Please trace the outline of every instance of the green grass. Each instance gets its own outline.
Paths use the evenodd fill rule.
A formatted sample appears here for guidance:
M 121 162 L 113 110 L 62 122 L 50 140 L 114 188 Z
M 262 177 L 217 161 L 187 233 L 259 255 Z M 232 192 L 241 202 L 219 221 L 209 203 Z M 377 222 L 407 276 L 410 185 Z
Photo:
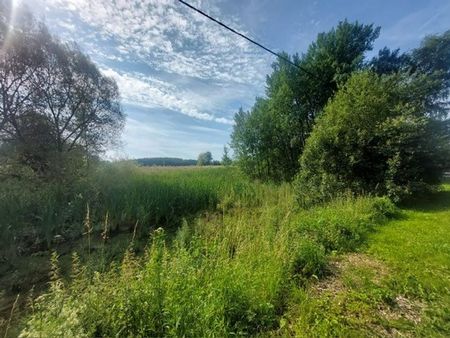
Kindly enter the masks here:
M 392 269 L 393 274 L 390 278 L 391 289 L 414 299 L 419 299 L 425 303 L 423 321 L 412 331 L 423 336 L 435 335 L 450 336 L 450 184 L 445 184 L 442 191 L 412 208 L 410 207 L 404 211 L 404 219 L 391 222 L 389 227 L 384 228 L 372 237 L 368 251 L 372 255 L 386 263 Z
M 153 232 L 151 243 L 143 256 L 136 256 L 133 250 L 128 250 L 121 263 L 112 265 L 108 271 L 95 272 L 89 267 L 80 267 L 78 262 L 72 270 L 72 282 L 66 283 L 60 277 L 53 280 L 49 291 L 33 303 L 22 334 L 23 337 L 45 336 L 52 337 L 64 332 L 74 336 L 156 336 L 185 337 L 261 335 L 279 329 L 292 297 L 314 280 L 326 272 L 326 256 L 358 248 L 372 228 L 381 223 L 392 210 L 392 206 L 386 199 L 362 198 L 343 198 L 327 205 L 308 210 L 299 210 L 296 206 L 291 185 L 278 186 L 254 183 L 250 186 L 242 181 L 246 191 L 222 195 L 215 210 L 185 221 L 173 238 L 163 228 Z
M 163 226 L 166 230 L 177 229 L 184 217 L 192 217 L 205 210 L 216 210 L 220 201 L 231 200 L 235 203 L 245 199 L 250 203 L 259 203 L 257 199 L 250 198 L 255 194 L 250 183 L 242 178 L 239 172 L 234 168 L 185 168 L 174 170 L 136 167 L 124 164 L 106 164 L 92 170 L 89 176 L 70 182 L 43 182 L 35 180 L 9 180 L 0 186 L 0 255 L 10 258 L 16 256 L 27 255 L 54 248 L 55 236 L 66 241 L 75 239 L 87 230 L 82 227 L 89 207 L 89 219 L 95 231 L 101 232 L 107 216 L 109 230 L 113 232 L 132 231 L 137 222 L 138 235 L 147 236 L 150 230 Z
M 127 224 L 133 224 L 137 221 L 149 228 L 157 226 L 173 226 L 182 217 L 194 214 L 202 210 L 215 208 L 223 194 L 237 194 L 250 192 L 250 188 L 242 185 L 248 183 L 241 178 L 239 172 L 233 168 L 194 168 L 174 170 L 140 168 L 124 164 L 106 164 L 93 169 L 88 177 L 68 182 L 47 182 L 36 180 L 23 180 L 11 179 L 3 183 L 0 187 L 0 228 L 2 236 L 11 238 L 19 236 L 21 231 L 27 231 L 37 237 L 43 235 L 50 239 L 56 234 L 61 234 L 74 227 L 79 227 L 86 214 L 87 205 L 89 204 L 93 221 L 102 222 L 107 211 L 112 226 Z
M 31 297 L 27 315 L 10 330 L 10 336 L 22 331 L 22 337 L 88 336 L 179 337 L 230 336 L 369 337 L 402 334 L 422 336 L 448 336 L 449 263 L 450 188 L 438 193 L 399 211 L 385 198 L 343 197 L 324 205 L 305 210 L 297 208 L 291 185 L 273 185 L 247 181 L 233 168 L 180 169 L 174 170 L 110 167 L 96 175 L 96 187 L 102 187 L 90 201 L 92 222 L 100 228 L 107 211 L 110 223 L 127 226 L 138 221 L 151 237 L 143 230 L 140 240 L 147 247 L 141 251 L 137 237 L 131 244 L 132 233 L 122 237 L 112 234 L 109 243 L 102 242 L 98 231 L 92 233 L 90 260 L 86 260 L 87 253 L 86 236 L 64 251 L 58 260 L 53 256 L 51 287 L 39 297 Z M 68 257 L 71 250 L 79 252 L 80 256 Z M 155 218 L 159 212 L 173 214 Z
M 355 255 L 341 256 L 335 259 L 336 270 L 332 276 L 305 292 L 300 292 L 292 305 L 289 315 L 290 328 L 284 332 L 292 335 L 310 337 L 350 337 L 397 336 L 449 337 L 450 330 L 450 184 L 445 184 L 440 192 L 428 197 L 417 200 L 402 209 L 400 216 L 369 235 L 367 244 L 361 252 Z
M 189 220 L 204 212 L 222 212 L 234 206 L 255 205 L 261 202 L 261 198 L 256 196 L 258 187 L 245 180 L 235 168 L 200 168 L 196 167 L 172 169 L 162 168 L 142 168 L 121 164 L 106 164 L 92 169 L 90 176 L 69 183 L 41 182 L 35 179 L 11 180 L 1 183 L 0 189 L 0 319 L 9 317 L 9 310 L 17 294 L 21 294 L 19 305 L 23 304 L 29 290 L 34 286 L 37 294 L 43 291 L 46 285 L 51 251 L 56 249 L 61 256 L 60 262 L 64 276 L 70 268 L 70 251 L 78 251 L 84 263 L 88 260 L 93 269 L 101 271 L 110 261 L 120 261 L 136 226 L 135 251 L 142 251 L 151 231 L 162 226 L 168 235 L 173 235 L 182 223 L 184 218 Z M 89 224 L 93 229 L 89 237 L 90 244 L 88 249 L 85 221 L 88 204 L 89 208 Z M 105 246 L 100 233 L 104 230 L 106 218 L 109 239 Z

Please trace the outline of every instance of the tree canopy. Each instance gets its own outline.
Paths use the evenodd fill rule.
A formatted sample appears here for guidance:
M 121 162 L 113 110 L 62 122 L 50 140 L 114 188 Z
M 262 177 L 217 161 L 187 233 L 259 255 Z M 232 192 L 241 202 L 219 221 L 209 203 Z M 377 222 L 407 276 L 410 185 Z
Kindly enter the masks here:
M 224 150 L 221 162 L 221 164 L 227 166 L 232 164 L 232 160 L 229 155 L 229 150 L 227 146 L 224 146 Z
M 208 152 L 201 153 L 199 154 L 197 162 L 197 165 L 202 166 L 211 165 L 213 161 L 212 160 L 212 156 L 211 152 L 207 151 Z
M 425 38 L 419 47 L 408 53 L 401 53 L 399 49 L 382 48 L 372 60 L 364 61 L 365 53 L 370 50 L 381 29 L 377 27 L 344 21 L 327 33 L 321 33 L 302 56 L 283 54 L 284 57 L 299 65 L 299 70 L 281 58 L 273 64 L 273 71 L 267 78 L 266 96 L 257 99 L 250 111 L 241 110 L 236 114 L 231 144 L 238 164 L 250 177 L 275 181 L 290 181 L 296 176 L 297 189 L 302 201 L 320 201 L 344 192 L 386 194 L 396 200 L 415 192 L 430 188 L 439 181 L 445 168 L 449 167 L 449 141 L 450 39 L 450 31 Z
M 237 160 L 244 172 L 253 177 L 268 180 L 291 180 L 299 170 L 298 160 L 315 120 L 329 99 L 333 96 L 339 84 L 345 82 L 352 72 L 362 68 L 365 52 L 372 50 L 373 42 L 379 35 L 379 27 L 344 21 L 328 32 L 319 34 L 315 42 L 311 44 L 304 56 L 283 54 L 302 69 L 294 67 L 284 60 L 280 59 L 272 65 L 273 71 L 267 78 L 266 98 L 256 98 L 256 103 L 248 112 L 240 111 L 236 114 L 231 144 Z
M 103 75 L 88 57 L 74 44 L 63 43 L 51 35 L 43 25 L 34 21 L 32 16 L 22 18 L 22 28 L 11 28 L 7 25 L 0 25 L 2 51 L 0 58 L 0 145 L 16 152 L 20 162 L 28 164 L 36 171 L 45 171 L 49 166 L 49 161 L 63 158 L 65 154 L 79 152 L 92 156 L 100 153 L 117 140 L 117 133 L 121 131 L 124 121 L 124 115 L 121 109 L 119 92 L 115 81 Z M 54 162 L 51 167 L 57 167 L 58 163 Z
M 353 74 L 352 76 L 325 108 L 324 113 L 319 119 L 307 143 L 301 158 L 301 170 L 296 183 L 300 199 L 303 204 L 309 204 L 326 200 L 347 191 L 354 193 L 371 193 L 390 196 L 393 200 L 398 200 L 417 191 L 421 191 L 439 182 L 450 157 L 450 136 L 441 122 L 429 117 L 421 101 L 411 102 L 407 95 L 415 83 L 401 75 L 381 76 L 369 71 Z

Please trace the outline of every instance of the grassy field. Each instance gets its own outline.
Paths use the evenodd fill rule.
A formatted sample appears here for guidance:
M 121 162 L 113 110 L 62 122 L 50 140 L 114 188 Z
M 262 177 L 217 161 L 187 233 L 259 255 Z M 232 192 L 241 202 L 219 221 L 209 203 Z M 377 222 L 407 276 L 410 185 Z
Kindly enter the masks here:
M 311 287 L 306 294 L 301 294 L 291 309 L 289 320 L 290 329 L 285 331 L 293 335 L 308 337 L 358 337 L 389 336 L 450 337 L 450 184 L 446 183 L 440 192 L 412 203 L 404 207 L 396 219 L 379 228 L 369 236 L 367 243 L 360 252 L 333 258 L 331 266 L 332 270 L 330 276 Z
M 13 180 L 2 182 L 0 189 L 0 242 L 10 243 L 10 247 L 16 254 L 31 253 L 47 248 L 54 240 L 54 236 L 58 235 L 68 239 L 78 236 L 84 231 L 80 226 L 85 220 L 89 208 L 89 217 L 93 227 L 102 224 L 108 213 L 108 221 L 112 231 L 119 227 L 133 227 L 138 221 L 141 229 L 147 230 L 159 226 L 177 226 L 182 218 L 206 209 L 213 209 L 225 194 L 238 194 L 251 192 L 248 182 L 244 181 L 236 170 L 228 170 L 224 168 L 184 168 L 169 170 L 162 168 L 142 168 L 124 164 L 111 165 L 107 164 L 94 169 L 87 177 L 69 182 L 49 182 L 32 179 Z
M 9 309 L 3 316 L 3 329 L 8 328 L 8 336 L 37 337 L 131 336 L 136 337 L 272 336 L 329 337 L 393 336 L 398 335 L 445 336 L 449 334 L 449 268 L 450 185 L 445 185 L 443 191 L 398 210 L 385 198 L 359 197 L 343 197 L 327 204 L 306 210 L 298 209 L 291 185 L 273 185 L 247 181 L 235 168 L 198 168 L 170 170 L 121 167 L 112 167 L 96 174 L 96 196 L 89 199 L 92 232 L 57 245 L 55 255 L 48 250 L 18 259 L 24 266 L 17 265 L 15 272 L 25 285 L 31 286 L 30 267 L 35 265 L 32 275 L 41 276 L 33 295 L 22 285 L 20 306 L 9 314 L 17 293 L 8 292 Z M 81 235 L 86 229 L 86 208 L 80 207 L 78 228 Z M 106 223 L 110 230 L 107 241 L 102 235 Z M 142 225 L 140 234 L 134 235 L 135 223 Z M 51 270 L 49 285 L 45 276 Z
M 131 243 L 121 260 L 112 260 L 113 264 L 107 269 L 89 263 L 79 263 L 78 256 L 73 257 L 71 269 L 66 273 L 59 271 L 67 265 L 53 259 L 52 281 L 48 292 L 34 300 L 30 305 L 23 336 L 57 336 L 64 333 L 74 336 L 158 336 L 211 336 L 254 335 L 277 329 L 287 309 L 293 292 L 304 289 L 311 279 L 319 278 L 327 272 L 327 256 L 356 249 L 375 226 L 384 222 L 394 209 L 387 199 L 344 197 L 327 205 L 307 210 L 298 210 L 291 185 L 271 185 L 248 181 L 238 174 L 234 168 L 159 172 L 132 169 L 131 180 L 118 181 L 116 175 L 106 174 L 111 185 L 100 185 L 107 188 L 102 194 L 120 203 L 108 202 L 101 206 L 106 213 L 112 205 L 111 219 L 121 219 L 128 225 L 128 218 L 119 215 L 141 215 L 145 220 L 150 202 L 157 200 L 158 192 L 147 182 L 156 182 L 157 187 L 173 181 L 186 189 L 173 186 L 172 200 L 163 197 L 159 203 L 168 203 L 164 210 L 172 210 L 175 205 L 190 205 L 189 196 L 209 196 L 200 213 L 188 207 L 179 208 L 193 216 L 173 218 L 181 223 L 160 223 L 161 228 L 152 232 L 150 243 L 141 255 L 135 243 Z M 95 255 L 95 261 L 101 260 L 102 254 L 109 252 L 110 244 L 101 244 Z M 81 239 L 85 243 L 90 239 L 85 236 Z M 86 244 L 81 255 L 86 256 Z
M 63 274 L 67 277 L 70 267 L 72 250 L 78 252 L 83 262 L 88 262 L 93 270 L 103 270 L 109 262 L 121 260 L 124 252 L 134 236 L 135 251 L 140 254 L 148 241 L 150 232 L 162 226 L 170 238 L 185 220 L 189 220 L 206 211 L 216 212 L 240 203 L 256 204 L 260 202 L 252 185 L 233 168 L 213 167 L 195 167 L 171 169 L 156 167 L 144 168 L 121 164 L 102 166 L 94 169 L 86 179 L 62 184 L 39 182 L 34 179 L 4 181 L 0 187 L 0 323 L 8 316 L 17 294 L 21 294 L 18 305 L 23 305 L 31 288 L 38 294 L 47 288 L 51 251 L 56 250 L 60 256 L 60 263 Z

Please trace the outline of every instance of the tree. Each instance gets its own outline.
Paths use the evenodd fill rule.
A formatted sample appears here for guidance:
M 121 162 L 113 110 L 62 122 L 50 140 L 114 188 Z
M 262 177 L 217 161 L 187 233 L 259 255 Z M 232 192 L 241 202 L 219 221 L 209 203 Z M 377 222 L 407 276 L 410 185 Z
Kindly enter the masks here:
M 83 152 L 87 156 L 97 155 L 117 140 L 117 135 L 123 127 L 124 117 L 119 101 L 119 92 L 115 81 L 102 75 L 98 69 L 87 56 L 82 53 L 76 45 L 63 43 L 49 34 L 45 26 L 36 22 L 29 16 L 24 16 L 21 29 L 9 29 L 8 33 L 2 31 L 0 45 L 5 46 L 0 57 L 0 143 L 12 145 L 19 154 L 18 158 L 24 163 L 30 165 L 35 171 L 46 171 L 50 166 L 63 168 L 62 159 Z M 9 26 L 0 26 L 4 31 Z
M 266 97 L 257 99 L 253 108 L 248 112 L 239 111 L 236 115 L 231 144 L 234 151 L 237 162 L 247 175 L 264 180 L 292 180 L 299 168 L 298 161 L 315 120 L 328 100 L 333 96 L 339 84 L 345 81 L 353 71 L 363 68 L 364 53 L 372 48 L 373 42 L 378 36 L 380 30 L 372 25 L 365 25 L 343 21 L 329 32 L 319 34 L 316 41 L 310 46 L 306 54 L 301 56 L 283 54 L 284 57 L 299 65 L 303 69 L 298 69 L 281 58 L 272 65 L 273 71 L 267 78 Z
M 358 194 L 367 193 L 382 195 L 387 194 L 396 201 L 413 193 L 427 189 L 438 183 L 444 170 L 448 166 L 450 137 L 445 122 L 431 118 L 423 103 L 426 97 L 416 101 L 410 100 L 410 91 L 421 85 L 415 79 L 403 74 L 380 76 L 368 71 L 354 74 L 330 102 L 317 122 L 301 157 L 301 170 L 296 182 L 296 187 L 300 202 L 305 205 L 327 200 L 347 191 Z
M 199 154 L 197 162 L 197 165 L 202 166 L 204 166 L 211 165 L 212 161 L 212 156 L 211 152 L 207 151 L 208 152 L 201 153 Z
M 448 100 L 450 92 L 450 29 L 442 34 L 432 35 L 426 37 L 422 42 L 419 48 L 414 49 L 411 56 L 412 64 L 412 71 L 413 75 L 417 80 L 418 85 L 415 89 L 414 96 L 418 95 L 421 97 L 426 96 L 425 104 L 429 113 L 439 118 L 447 118 L 449 113 L 450 106 Z M 426 85 L 421 83 L 426 81 Z
M 232 164 L 232 161 L 230 157 L 229 156 L 229 150 L 227 146 L 224 146 L 224 152 L 222 158 L 221 164 L 225 166 L 228 166 Z
M 369 64 L 369 68 L 378 74 L 390 74 L 398 72 L 407 70 L 411 65 L 411 60 L 410 56 L 404 53 L 400 54 L 400 50 L 398 49 L 391 51 L 389 48 L 385 47 L 378 52 L 378 56 L 374 57 Z
M 304 105 L 312 121 L 321 112 L 323 108 L 336 91 L 339 85 L 344 83 L 350 76 L 353 72 L 364 68 L 364 56 L 366 52 L 372 50 L 374 41 L 378 38 L 380 31 L 380 27 L 374 27 L 374 25 L 367 25 L 361 24 L 357 21 L 352 23 L 344 20 L 328 32 L 319 34 L 315 42 L 310 45 L 306 54 L 303 56 L 300 64 L 314 76 L 310 76 L 309 74 L 298 70 L 298 77 L 297 87 L 295 91 L 299 93 L 300 102 Z

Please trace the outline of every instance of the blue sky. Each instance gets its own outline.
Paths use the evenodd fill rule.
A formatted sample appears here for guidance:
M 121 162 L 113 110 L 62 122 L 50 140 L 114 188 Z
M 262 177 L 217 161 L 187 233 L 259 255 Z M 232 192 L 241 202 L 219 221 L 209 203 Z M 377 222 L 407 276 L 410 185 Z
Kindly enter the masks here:
M 106 75 L 115 78 L 121 91 L 123 108 L 128 117 L 120 149 L 108 152 L 108 156 L 115 158 L 156 157 L 162 156 L 196 158 L 199 152 L 212 151 L 214 159 L 220 159 L 224 147 L 229 141 L 234 113 L 242 106 L 245 110 L 252 105 L 255 97 L 264 95 L 266 75 L 274 58 L 270 55 L 195 13 L 174 0 L 23 0 L 38 18 L 46 22 L 52 32 L 64 40 L 76 41 Z M 319 32 L 327 31 L 345 18 L 382 26 L 380 38 L 376 41 L 373 53 L 385 46 L 406 51 L 417 46 L 425 35 L 450 30 L 450 0 L 332 0 L 324 1 L 282 0 L 189 0 L 192 4 L 277 51 L 304 52 Z

